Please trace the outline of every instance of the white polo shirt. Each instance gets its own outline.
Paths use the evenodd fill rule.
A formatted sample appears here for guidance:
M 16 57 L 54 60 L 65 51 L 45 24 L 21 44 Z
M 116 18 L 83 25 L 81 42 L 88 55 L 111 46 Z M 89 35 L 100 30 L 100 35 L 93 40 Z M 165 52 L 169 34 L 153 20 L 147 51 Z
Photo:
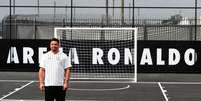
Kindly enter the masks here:
M 56 54 L 55 54 L 51 51 L 50 51 L 46 53 L 42 56 L 40 63 L 40 67 L 44 68 L 45 70 L 45 86 L 63 86 L 64 81 L 64 77 L 65 69 L 71 67 L 70 59 L 68 58 L 66 54 L 60 51 Z

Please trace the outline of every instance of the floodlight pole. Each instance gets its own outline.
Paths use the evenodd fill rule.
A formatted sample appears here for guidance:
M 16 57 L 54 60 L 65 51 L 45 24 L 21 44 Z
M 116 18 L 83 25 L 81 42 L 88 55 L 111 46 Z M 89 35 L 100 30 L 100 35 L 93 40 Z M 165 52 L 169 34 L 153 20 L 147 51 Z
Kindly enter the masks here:
M 67 20 L 67 5 L 66 3 L 65 10 L 65 16 Z
M 13 0 L 13 14 L 15 14 L 15 0 Z
M 9 33 L 10 31 L 9 36 L 10 34 L 9 38 L 10 36 L 10 42 L 12 37 L 11 36 L 11 32 L 12 28 L 10 27 L 12 27 L 11 23 L 12 17 L 11 19 L 12 15 L 12 0 L 9 0 L 9 28 L 10 26 L 9 31 L 10 29 Z M 11 44 L 10 43 L 10 45 L 11 45 Z
M 134 28 L 134 19 L 135 21 L 134 16 L 134 10 L 135 4 L 135 0 L 133 0 L 132 9 L 132 28 Z M 135 36 L 133 30 L 132 33 L 132 39 L 135 40 Z
M 114 18 L 114 10 L 115 0 L 113 0 L 113 13 L 112 14 Z
M 129 22 L 131 18 L 131 4 L 129 2 Z
M 195 34 L 194 38 L 196 38 L 193 40 L 197 40 L 197 0 L 195 0 L 195 25 L 194 23 L 195 27 Z
M 56 13 L 56 0 L 54 0 L 54 8 L 53 21 L 55 27 L 55 23 Z
M 108 0 L 106 0 L 106 23 L 108 27 L 108 20 L 109 22 L 108 17 Z
M 41 8 L 39 7 L 40 5 L 40 2 L 41 1 L 37 0 L 37 11 L 38 17 L 40 12 L 39 10 Z
M 135 0 L 133 0 L 132 9 L 132 27 L 134 27 L 134 20 L 135 20 L 134 16 L 134 12 L 135 4 Z
M 121 0 L 121 23 L 123 26 L 124 22 L 124 0 Z
M 73 20 L 73 0 L 71 0 L 71 16 L 70 23 L 70 27 L 74 26 L 73 25 L 72 18 Z
M 9 42 L 9 47 L 13 46 L 12 45 L 12 44 L 11 40 L 12 42 L 11 37 L 11 18 L 12 10 L 11 6 L 12 0 L 9 0 L 9 28 L 10 26 L 9 31 L 9 39 L 10 37 Z M 10 62 L 11 60 L 11 53 L 10 55 Z M 10 51 L 12 51 L 11 49 Z

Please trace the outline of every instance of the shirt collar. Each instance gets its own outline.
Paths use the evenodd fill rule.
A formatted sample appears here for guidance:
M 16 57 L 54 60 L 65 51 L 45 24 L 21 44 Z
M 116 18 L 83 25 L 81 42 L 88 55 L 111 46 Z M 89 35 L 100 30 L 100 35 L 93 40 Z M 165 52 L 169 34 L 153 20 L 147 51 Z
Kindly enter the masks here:
M 56 54 L 51 51 L 50 52 L 51 54 L 56 55 L 61 53 L 60 49 Z

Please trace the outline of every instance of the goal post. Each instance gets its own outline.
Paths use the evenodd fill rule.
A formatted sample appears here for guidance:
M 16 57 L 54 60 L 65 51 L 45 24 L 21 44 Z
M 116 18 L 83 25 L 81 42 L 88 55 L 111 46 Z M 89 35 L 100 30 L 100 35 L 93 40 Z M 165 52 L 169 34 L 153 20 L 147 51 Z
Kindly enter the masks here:
M 71 64 L 73 65 L 71 69 L 71 79 L 82 80 L 80 79 L 91 80 L 128 80 L 133 82 L 137 82 L 137 28 L 124 27 L 118 28 L 108 28 L 94 27 L 90 28 L 84 27 L 57 27 L 55 28 L 54 29 L 54 37 L 59 39 L 60 40 L 60 44 L 64 53 L 66 53 L 70 60 L 71 60 Z

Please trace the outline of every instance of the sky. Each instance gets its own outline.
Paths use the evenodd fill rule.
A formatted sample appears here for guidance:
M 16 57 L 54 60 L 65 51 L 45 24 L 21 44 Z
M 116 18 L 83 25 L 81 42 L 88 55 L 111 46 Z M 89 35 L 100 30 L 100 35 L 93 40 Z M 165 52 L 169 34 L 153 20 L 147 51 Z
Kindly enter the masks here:
M 171 16 L 171 15 L 180 14 L 183 16 L 193 18 L 194 14 L 194 9 L 135 9 L 135 16 L 142 18 L 158 19 L 166 17 L 167 18 Z M 195 0 L 135 0 L 135 6 L 140 7 L 147 7 L 145 6 L 152 7 L 158 7 L 156 6 L 165 7 L 169 7 L 167 6 L 176 7 L 193 7 L 195 2 L 193 1 Z M 91 9 L 83 8 L 76 8 L 77 9 L 74 9 L 75 13 L 74 15 L 76 16 L 83 17 L 100 16 L 105 15 L 106 10 L 101 8 L 95 8 Z M 73 0 L 74 5 L 79 6 L 105 6 L 105 0 Z M 57 6 L 63 6 L 67 5 L 70 6 L 70 2 L 71 0 L 38 0 L 40 1 L 40 5 L 47 6 L 53 6 L 55 1 Z M 37 9 L 35 8 L 15 8 L 15 14 L 37 14 Z M 20 6 L 28 5 L 37 6 L 37 0 L 15 0 L 15 4 L 19 6 Z M 4 17 L 8 15 L 9 15 L 9 8 L 1 7 L 0 8 L 0 20 Z M 51 8 L 40 8 L 40 14 L 53 14 L 55 9 Z M 114 16 L 119 17 L 121 16 L 121 10 L 116 8 L 113 12 L 113 9 L 109 9 L 109 15 L 112 16 L 114 11 Z M 56 14 L 66 14 L 64 13 L 70 14 L 70 9 L 67 9 L 67 12 L 65 8 L 60 8 L 56 10 Z M 129 18 L 132 14 L 132 13 L 131 9 L 125 9 L 125 17 Z M 7 5 L 9 5 L 9 0 L 0 0 L 0 6 Z M 125 6 L 131 6 L 133 0 L 124 0 L 125 4 Z M 117 6 L 121 6 L 121 0 L 114 0 L 114 5 Z M 109 6 L 113 6 L 113 0 L 109 0 Z M 201 16 L 201 9 L 199 10 L 198 11 L 198 16 Z M 198 0 L 198 6 L 201 6 L 201 0 Z

